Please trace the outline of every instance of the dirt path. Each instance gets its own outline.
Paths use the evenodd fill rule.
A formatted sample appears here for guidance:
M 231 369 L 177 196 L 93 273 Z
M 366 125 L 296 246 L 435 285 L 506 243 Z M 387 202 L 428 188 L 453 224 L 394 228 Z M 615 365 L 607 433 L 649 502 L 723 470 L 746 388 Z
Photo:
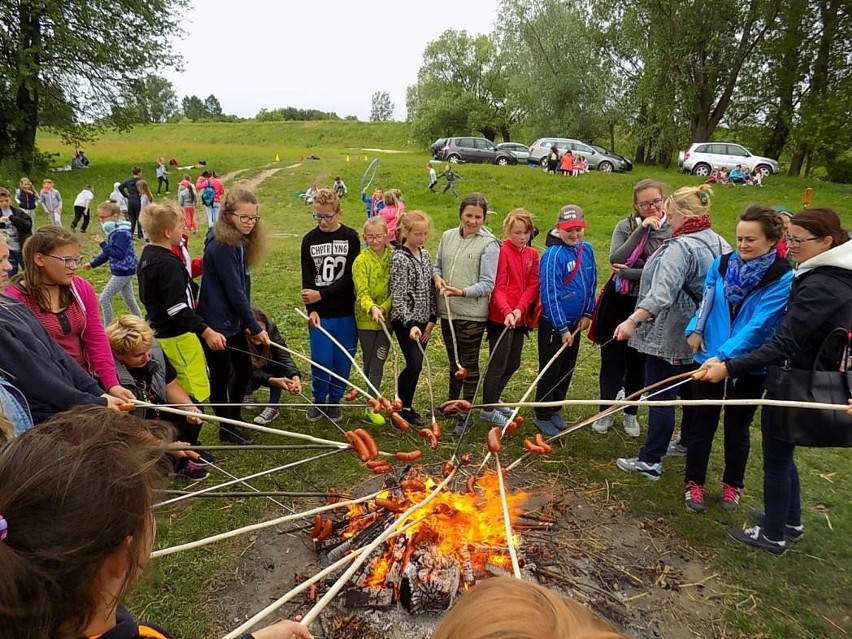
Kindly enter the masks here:
M 302 163 L 296 163 L 284 167 L 280 166 L 270 168 L 260 167 L 264 169 L 256 175 L 250 178 L 239 178 L 238 176 L 251 170 L 252 169 L 242 169 L 224 174 L 220 179 L 224 183 L 239 185 L 252 190 L 256 189 L 262 182 L 284 169 L 290 169 L 298 167 Z

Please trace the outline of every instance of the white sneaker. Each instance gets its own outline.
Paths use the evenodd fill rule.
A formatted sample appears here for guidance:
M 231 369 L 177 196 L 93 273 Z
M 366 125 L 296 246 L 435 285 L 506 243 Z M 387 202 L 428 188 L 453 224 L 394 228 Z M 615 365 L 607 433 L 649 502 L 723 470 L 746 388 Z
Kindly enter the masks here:
M 264 408 L 260 415 L 256 416 L 253 421 L 258 424 L 263 425 L 267 424 L 273 421 L 278 418 L 279 414 L 279 410 L 273 407 Z
M 599 434 L 603 434 L 607 433 L 609 429 L 613 424 L 613 417 L 611 414 L 602 417 L 594 421 L 591 426 L 592 430 Z
M 636 415 L 625 414 L 623 420 L 623 426 L 625 434 L 630 437 L 636 438 L 640 436 L 640 428 L 637 417 Z
M 621 388 L 618 392 L 615 398 L 617 402 L 618 401 L 624 400 L 626 396 L 625 388 Z

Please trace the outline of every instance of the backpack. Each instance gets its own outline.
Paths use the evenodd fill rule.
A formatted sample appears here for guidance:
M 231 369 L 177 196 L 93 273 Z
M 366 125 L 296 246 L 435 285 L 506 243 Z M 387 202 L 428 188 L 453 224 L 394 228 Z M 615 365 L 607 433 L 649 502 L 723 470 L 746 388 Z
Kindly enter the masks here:
M 201 193 L 201 200 L 204 205 L 210 207 L 214 206 L 216 191 L 209 178 L 206 185 L 203 189 Z

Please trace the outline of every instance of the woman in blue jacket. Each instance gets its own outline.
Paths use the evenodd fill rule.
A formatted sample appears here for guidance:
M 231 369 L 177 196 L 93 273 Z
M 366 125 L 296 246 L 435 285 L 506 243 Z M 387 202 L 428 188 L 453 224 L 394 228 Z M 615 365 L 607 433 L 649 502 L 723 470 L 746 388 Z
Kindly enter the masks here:
M 706 275 L 703 302 L 684 331 L 694 354 L 694 362 L 701 364 L 714 357 L 724 361 L 751 352 L 771 340 L 788 303 L 793 275 L 789 263 L 774 250 L 784 233 L 783 222 L 773 210 L 762 205 L 751 205 L 740 216 L 736 229 L 737 250 L 716 258 Z M 750 445 L 749 429 L 756 411 L 756 405 L 726 406 L 724 417 L 725 470 L 723 474 L 720 507 L 734 512 L 738 507 Z M 686 460 L 685 475 L 685 504 L 693 512 L 704 512 L 704 488 L 709 458 L 721 411 L 721 405 L 696 407 Z M 760 369 L 735 379 L 716 383 L 699 381 L 693 384 L 693 398 L 698 399 L 756 399 L 762 396 L 766 370 Z
M 206 243 L 203 259 L 203 276 L 200 290 L 198 312 L 208 325 L 225 336 L 228 348 L 215 351 L 203 344 L 208 365 L 211 391 L 210 398 L 217 416 L 240 420 L 241 405 L 252 373 L 251 356 L 248 347 L 249 338 L 254 344 L 269 345 L 270 341 L 268 334 L 258 323 L 251 304 L 251 282 L 249 268 L 258 262 L 262 254 L 263 237 L 258 224 L 259 218 L 257 200 L 252 192 L 241 188 L 235 188 L 228 191 L 223 199 L 219 216 Z M 234 426 L 220 426 L 219 437 L 221 441 L 233 443 L 249 443 L 249 439 Z

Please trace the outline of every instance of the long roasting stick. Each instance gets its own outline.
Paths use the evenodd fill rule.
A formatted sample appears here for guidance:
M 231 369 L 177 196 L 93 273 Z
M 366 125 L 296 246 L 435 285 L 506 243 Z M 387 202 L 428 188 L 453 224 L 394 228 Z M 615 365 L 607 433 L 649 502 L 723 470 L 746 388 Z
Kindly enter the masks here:
M 371 397 L 371 395 L 365 390 L 327 368 L 315 362 L 310 358 L 298 352 L 271 341 L 270 346 L 275 347 L 307 362 L 312 366 L 328 374 L 332 377 L 357 390 L 366 397 Z
M 499 457 L 499 454 L 494 454 L 495 458 L 498 482 L 505 530 L 507 540 L 507 544 L 515 578 L 521 579 L 521 573 L 511 527 L 511 520 L 505 488 L 502 470 Z
M 261 523 L 246 526 L 221 533 L 202 539 L 154 551 L 151 554 L 151 558 L 156 558 L 200 547 L 233 537 L 290 521 L 296 520 L 333 510 L 342 506 L 357 504 L 372 500 L 382 492 L 380 491 L 356 499 L 341 501 L 334 504 L 329 504 L 314 508 L 303 512 L 287 515 Z
M 321 332 L 336 346 L 342 351 L 375 394 L 376 399 L 377 398 L 381 397 L 381 393 L 372 383 L 356 360 L 342 344 L 327 330 L 320 324 L 315 327 Z M 308 315 L 304 313 L 300 308 L 293 309 L 306 320 L 309 320 Z

